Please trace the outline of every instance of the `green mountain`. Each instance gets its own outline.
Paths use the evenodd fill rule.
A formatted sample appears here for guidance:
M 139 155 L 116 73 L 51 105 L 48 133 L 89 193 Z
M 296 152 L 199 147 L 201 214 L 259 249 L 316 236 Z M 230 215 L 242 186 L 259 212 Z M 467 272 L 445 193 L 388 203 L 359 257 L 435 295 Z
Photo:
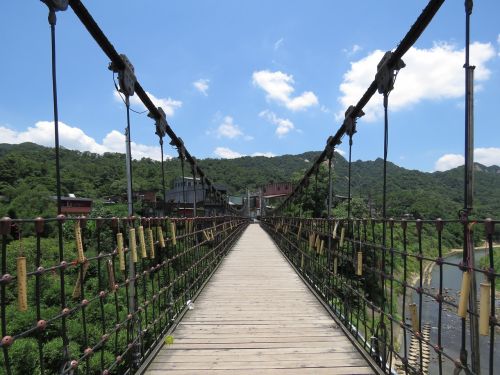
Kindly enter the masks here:
M 54 149 L 30 143 L 25 143 L 17 145 L 0 144 L 0 216 L 32 217 L 38 215 L 50 216 L 55 213 L 50 196 L 55 195 L 55 162 Z M 427 173 L 403 168 L 389 162 L 388 167 L 388 213 L 395 217 L 406 216 L 431 219 L 439 217 L 455 219 L 463 204 L 463 166 L 444 172 Z M 236 195 L 270 182 L 292 181 L 297 183 L 320 152 L 307 152 L 299 155 L 285 155 L 271 158 L 263 157 L 245 157 L 234 159 L 204 159 L 197 162 L 214 183 L 225 185 L 230 194 Z M 73 193 L 78 196 L 97 199 L 124 194 L 126 190 L 125 167 L 125 158 L 123 154 L 109 153 L 102 155 L 85 152 L 61 149 L 61 177 L 63 194 Z M 382 159 L 371 161 L 355 161 L 352 165 L 352 196 L 363 200 L 376 213 L 381 205 L 382 195 Z M 500 218 L 500 166 L 485 167 L 477 163 L 475 177 L 475 214 L 478 218 L 489 217 Z M 161 193 L 161 162 L 145 159 L 133 161 L 133 190 L 156 190 Z M 340 155 L 336 154 L 334 165 L 334 194 L 347 196 L 347 161 Z M 166 185 L 169 189 L 173 179 L 181 174 L 181 163 L 177 158 L 165 162 Z M 326 172 L 324 166 L 318 176 L 318 188 L 323 192 L 320 198 L 325 196 Z M 314 177 L 308 189 L 315 189 Z M 191 170 L 186 164 L 185 172 L 188 176 Z

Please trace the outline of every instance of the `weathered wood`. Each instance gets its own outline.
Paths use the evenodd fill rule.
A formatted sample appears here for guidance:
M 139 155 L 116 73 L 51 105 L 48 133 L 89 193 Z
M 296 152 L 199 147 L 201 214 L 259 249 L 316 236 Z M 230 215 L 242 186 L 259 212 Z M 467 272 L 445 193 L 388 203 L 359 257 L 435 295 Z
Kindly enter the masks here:
M 177 375 L 202 373 L 210 375 L 227 374 L 235 375 L 253 373 L 276 375 L 313 374 L 373 374 L 372 370 L 321 305 L 285 260 L 268 235 L 257 225 L 251 224 L 194 303 L 194 310 L 189 310 L 173 334 L 175 344 L 163 347 L 148 369 L 147 374 L 154 375 L 170 373 Z
M 148 374 L 155 375 L 165 374 L 182 375 L 191 375 L 195 374 L 212 375 L 247 375 L 251 374 L 268 375 L 302 375 L 306 374 L 323 375 L 358 375 L 373 374 L 373 370 L 369 367 L 347 367 L 307 368 L 281 368 L 251 369 L 228 369 L 224 370 L 220 369 L 216 370 L 211 370 L 207 369 L 201 370 L 193 370 L 171 369 L 167 370 L 159 369 L 154 369 L 148 370 Z

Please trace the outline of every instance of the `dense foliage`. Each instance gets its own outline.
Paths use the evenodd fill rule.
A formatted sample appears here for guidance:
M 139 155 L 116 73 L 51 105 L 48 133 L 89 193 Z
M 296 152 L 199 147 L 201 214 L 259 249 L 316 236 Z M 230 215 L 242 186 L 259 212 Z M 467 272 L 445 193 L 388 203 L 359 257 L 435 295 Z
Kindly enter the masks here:
M 55 173 L 54 150 L 30 143 L 17 145 L 0 144 L 0 214 L 16 217 L 52 216 L 55 212 L 51 198 L 55 193 Z M 388 167 L 388 214 L 396 218 L 407 217 L 433 219 L 439 217 L 454 220 L 463 205 L 463 166 L 444 172 L 428 173 L 404 169 L 389 162 Z M 318 156 L 319 152 L 309 152 L 298 155 L 287 155 L 270 158 L 264 157 L 245 157 L 233 159 L 204 159 L 197 162 L 215 184 L 225 185 L 231 195 L 243 194 L 247 188 L 253 189 L 271 182 L 298 181 L 314 159 Z M 61 149 L 61 162 L 62 190 L 64 195 L 73 192 L 76 196 L 96 199 L 114 196 L 125 196 L 126 187 L 124 155 L 108 153 L 104 155 Z M 369 211 L 362 214 L 376 215 L 380 211 L 382 196 L 382 159 L 371 161 L 356 161 L 352 163 L 352 196 L 363 201 Z M 477 164 L 475 176 L 475 216 L 479 218 L 489 217 L 500 218 L 500 167 L 487 167 Z M 160 194 L 162 186 L 160 162 L 145 158 L 133 161 L 133 190 L 157 190 Z M 322 168 L 318 175 L 318 182 L 312 180 L 309 188 L 310 194 L 304 208 L 320 216 L 325 203 L 327 175 L 326 169 Z M 334 195 L 347 196 L 347 161 L 337 153 L 334 165 Z M 174 179 L 181 175 L 181 165 L 179 159 L 172 159 L 165 162 L 166 185 L 169 189 Z M 190 170 L 186 165 L 185 172 L 189 176 Z

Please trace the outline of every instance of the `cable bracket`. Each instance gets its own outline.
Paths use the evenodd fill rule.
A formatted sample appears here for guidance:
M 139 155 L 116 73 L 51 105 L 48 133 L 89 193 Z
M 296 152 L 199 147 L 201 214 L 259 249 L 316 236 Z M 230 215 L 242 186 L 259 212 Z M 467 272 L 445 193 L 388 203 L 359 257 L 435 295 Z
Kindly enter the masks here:
M 178 151 L 179 157 L 179 159 L 183 161 L 186 160 L 185 148 L 184 143 L 182 139 L 183 138 L 178 137 L 179 143 L 180 144 L 176 145 Z M 171 144 L 172 146 L 172 141 Z
M 119 87 L 119 91 L 123 93 L 127 97 L 133 96 L 135 92 L 135 84 L 137 80 L 134 72 L 134 68 L 132 64 L 125 54 L 120 54 L 121 60 L 122 58 L 123 68 L 121 68 L 113 62 L 110 63 L 108 69 L 118 74 Z
M 326 155 L 327 159 L 332 159 L 334 155 L 335 148 L 336 146 L 341 144 L 342 142 L 339 138 L 336 143 L 334 143 L 333 138 L 333 136 L 329 136 L 327 140 L 326 151 Z
M 397 61 L 389 66 L 389 62 L 392 58 L 394 52 L 387 51 L 377 66 L 377 72 L 375 78 L 376 83 L 377 81 L 377 89 L 380 94 L 389 94 L 389 92 L 393 90 L 394 86 L 395 78 L 399 71 L 406 66 L 402 59 L 397 60 Z
M 40 0 L 44 3 L 49 7 L 49 9 L 56 11 L 64 11 L 68 8 L 69 0 Z
M 356 107 L 352 105 L 350 106 L 349 106 L 345 113 L 344 125 L 346 130 L 346 134 L 351 138 L 357 132 L 356 127 L 356 123 L 358 118 L 360 118 L 366 114 L 361 110 L 356 114 L 358 115 L 353 115 L 355 108 Z
M 155 120 L 156 130 L 155 134 L 157 134 L 161 139 L 165 136 L 168 124 L 166 119 L 166 115 L 164 111 L 161 107 L 157 107 L 158 112 L 161 116 L 155 116 L 157 115 L 151 112 L 148 113 L 148 117 L 149 117 Z

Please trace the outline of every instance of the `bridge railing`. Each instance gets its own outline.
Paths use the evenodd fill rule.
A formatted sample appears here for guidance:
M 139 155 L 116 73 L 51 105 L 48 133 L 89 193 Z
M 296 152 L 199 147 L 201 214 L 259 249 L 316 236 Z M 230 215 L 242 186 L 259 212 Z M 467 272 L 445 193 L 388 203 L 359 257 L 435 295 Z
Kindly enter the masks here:
M 0 307 L 2 339 L 0 345 L 3 354 L 0 358 L 0 374 L 121 374 L 134 373 L 149 360 L 165 339 L 183 313 L 192 306 L 190 301 L 205 283 L 247 225 L 247 220 L 227 216 L 183 219 L 157 218 L 67 218 L 60 216 L 54 219 L 17 220 L 6 218 L 0 219 L 1 250 Z M 60 241 L 50 234 L 60 230 L 63 234 Z
M 349 220 L 278 217 L 264 217 L 261 224 L 273 238 L 289 261 L 348 331 L 363 350 L 372 357 L 384 372 L 448 374 L 455 372 L 476 373 L 468 360 L 469 356 L 479 359 L 481 372 L 492 374 L 500 368 L 498 352 L 500 348 L 498 337 L 500 326 L 496 316 L 499 273 L 494 268 L 494 238 L 497 221 L 489 220 L 474 222 L 446 221 L 353 219 Z M 466 258 L 470 249 L 456 249 L 451 252 L 448 245 L 450 238 L 462 232 L 474 238 L 480 244 L 471 260 Z M 463 273 L 478 281 L 474 289 L 467 288 L 462 280 Z M 473 336 L 480 336 L 477 345 L 473 341 Z M 386 245 L 384 245 L 384 229 L 386 233 Z M 475 304 L 480 309 L 470 309 Z

